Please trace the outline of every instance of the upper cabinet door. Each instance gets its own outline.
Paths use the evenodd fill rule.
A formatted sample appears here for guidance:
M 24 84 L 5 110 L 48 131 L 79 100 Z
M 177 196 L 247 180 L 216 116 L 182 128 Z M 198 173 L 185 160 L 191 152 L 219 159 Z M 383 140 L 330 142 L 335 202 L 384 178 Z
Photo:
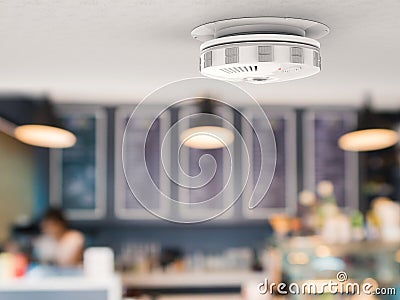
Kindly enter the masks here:
M 150 210 L 155 214 L 168 215 L 169 206 L 167 202 L 161 200 L 161 192 L 169 196 L 169 188 L 163 168 L 164 166 L 161 162 L 161 144 L 165 135 L 165 131 L 169 122 L 169 112 L 163 114 L 153 122 L 151 111 L 158 108 L 149 107 L 149 114 L 136 115 L 130 121 L 132 130 L 126 131 L 125 141 L 123 140 L 125 128 L 133 111 L 134 106 L 130 107 L 121 107 L 116 110 L 115 119 L 115 200 L 114 204 L 115 214 L 119 219 L 140 220 L 158 220 L 153 214 L 148 211 L 134 195 L 131 190 L 126 179 L 125 174 L 149 174 L 156 185 L 159 191 L 157 192 L 148 188 L 149 184 L 146 177 L 136 176 L 134 178 L 142 178 L 143 182 L 135 182 L 135 188 L 141 188 L 147 199 L 140 199 L 147 207 Z M 137 162 L 143 160 L 143 153 L 142 148 L 145 140 L 145 155 L 146 167 L 142 168 L 143 164 Z M 169 147 L 165 147 L 167 152 Z M 123 166 L 122 158 L 125 162 Z
M 337 202 L 340 207 L 345 208 L 353 209 L 358 207 L 358 157 L 357 153 L 351 152 L 345 152 L 338 147 L 338 140 L 343 134 L 352 130 L 356 127 L 357 119 L 357 115 L 355 111 L 349 110 L 316 110 L 306 111 L 303 116 L 303 130 L 304 168 L 304 187 L 314 192 L 319 181 L 328 180 L 334 184 L 334 190 Z
M 172 170 L 178 170 L 179 183 L 172 183 L 174 189 L 178 190 L 178 201 L 182 203 L 176 213 L 180 215 L 180 219 L 186 222 L 213 219 L 218 222 L 232 218 L 233 214 L 233 205 L 235 201 L 233 193 L 234 185 L 232 181 L 236 180 L 239 174 L 234 174 L 232 165 L 235 161 L 234 142 L 226 147 L 214 149 L 198 149 L 187 147 L 177 140 L 176 143 L 172 143 L 172 155 L 179 155 L 179 166 L 172 166 Z M 179 135 L 191 126 L 189 116 L 199 112 L 193 107 L 184 107 L 179 110 Z M 234 124 L 234 115 L 232 111 L 216 107 L 214 112 L 221 118 L 230 124 Z M 192 206 L 185 205 L 185 203 L 200 204 Z M 225 124 L 220 126 L 228 126 Z
M 261 159 L 268 156 L 270 154 L 261 151 L 258 139 L 262 139 L 266 137 L 262 133 L 262 129 L 266 126 L 261 126 L 262 122 L 266 122 L 265 117 L 257 110 L 249 108 L 247 114 L 251 116 L 249 120 L 250 124 L 244 120 L 242 124 L 243 135 L 246 140 L 246 144 L 251 146 L 248 150 L 250 157 L 251 172 L 248 181 L 242 202 L 242 211 L 244 218 L 251 219 L 265 219 L 275 213 L 284 213 L 291 214 L 295 213 L 296 209 L 297 178 L 296 157 L 296 111 L 289 109 L 283 109 L 271 107 L 262 107 L 267 115 L 275 137 L 276 147 L 276 163 L 275 172 L 270 187 L 265 195 L 253 195 L 258 199 L 263 199 L 257 207 L 253 209 L 248 209 L 249 201 L 260 172 Z M 252 127 L 261 133 L 257 139 Z M 242 155 L 247 155 L 243 150 Z
M 100 107 L 75 105 L 60 105 L 57 109 L 62 120 L 64 127 L 74 133 L 77 138 L 77 142 L 73 147 L 64 149 L 52 149 L 50 152 L 50 201 L 52 205 L 59 207 L 66 211 L 67 217 L 72 220 L 84 220 L 99 219 L 105 216 L 106 210 L 106 191 L 107 127 L 106 111 Z

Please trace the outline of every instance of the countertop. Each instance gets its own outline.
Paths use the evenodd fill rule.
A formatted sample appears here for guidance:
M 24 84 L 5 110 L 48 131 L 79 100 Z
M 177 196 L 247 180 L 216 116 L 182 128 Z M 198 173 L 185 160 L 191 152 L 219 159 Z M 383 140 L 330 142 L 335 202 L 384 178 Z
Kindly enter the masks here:
M 189 294 L 187 295 L 175 295 L 161 296 L 156 299 L 159 300 L 243 300 L 243 298 L 239 295 L 226 294 L 218 295 L 195 295 Z
M 148 289 L 155 288 L 188 288 L 190 287 L 197 288 L 239 287 L 243 284 L 249 282 L 263 282 L 267 274 L 262 272 L 240 271 L 225 271 L 223 272 L 192 272 L 170 273 L 159 272 L 147 274 L 133 273 L 124 273 L 120 275 L 124 287 L 135 288 L 135 287 Z

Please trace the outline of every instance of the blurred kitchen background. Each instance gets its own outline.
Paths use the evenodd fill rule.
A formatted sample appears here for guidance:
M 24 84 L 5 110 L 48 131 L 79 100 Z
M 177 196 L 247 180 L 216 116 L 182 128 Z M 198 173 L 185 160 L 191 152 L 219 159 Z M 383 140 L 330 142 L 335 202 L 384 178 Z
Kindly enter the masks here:
M 82 249 L 112 249 L 115 258 L 112 264 L 120 276 L 124 295 L 131 297 L 180 294 L 244 295 L 247 284 L 254 293 L 257 282 L 262 282 L 264 277 L 294 282 L 334 276 L 335 272 L 345 270 L 352 279 L 373 278 L 386 286 L 397 286 L 400 274 L 400 208 L 396 201 L 399 197 L 399 148 L 397 144 L 380 150 L 364 152 L 344 151 L 337 143 L 343 135 L 360 127 L 365 115 L 378 121 L 374 127 L 392 129 L 398 134 L 400 115 L 398 111 L 373 111 L 351 107 L 322 107 L 262 106 L 268 116 L 276 139 L 277 159 L 275 175 L 268 193 L 254 212 L 247 208 L 246 193 L 225 213 L 213 220 L 197 224 L 177 224 L 157 218 L 143 208 L 130 191 L 123 174 L 121 154 L 123 132 L 134 105 L 107 106 L 98 104 L 54 103 L 47 97 L 36 97 L 25 95 L 3 95 L 0 104 L 3 128 L 1 135 L 2 167 L 1 189 L 2 193 L 0 234 L 4 252 L 0 260 L 2 279 L 27 277 L 45 273 L 49 276 L 66 276 L 58 262 L 44 259 L 35 242 L 43 232 L 43 216 L 50 207 L 62 209 L 69 227 L 82 233 L 85 241 Z M 30 146 L 7 134 L 7 126 L 31 123 L 38 124 L 43 120 L 57 119 L 63 128 L 74 134 L 76 141 L 72 147 L 57 149 Z M 149 127 L 148 143 L 149 171 L 158 183 L 164 174 L 160 162 L 162 126 L 172 126 L 178 118 L 180 110 L 196 109 L 196 103 L 190 103 L 168 110 L 151 126 L 152 119 L 142 115 L 135 121 L 139 129 L 134 133 L 146 135 Z M 212 153 L 223 170 L 224 154 L 222 149 L 198 149 L 186 147 L 194 154 L 184 156 L 196 173 L 198 155 Z M 256 138 L 241 117 L 240 110 L 232 113 L 236 126 L 245 138 Z M 218 189 L 229 195 L 229 191 L 223 189 L 223 180 L 219 179 L 216 183 L 203 187 L 200 192 L 209 198 Z M 177 185 L 170 183 L 165 190 L 178 197 L 196 197 L 196 194 L 179 194 Z M 169 208 L 152 194 L 155 211 Z M 64 266 L 70 272 L 80 270 L 81 260 Z M 133 144 L 126 152 L 134 160 L 140 152 Z M 249 156 L 253 160 L 260 159 L 260 150 L 255 146 Z M 262 114 L 253 113 L 252 126 L 264 120 Z M 234 144 L 234 155 L 238 161 L 242 154 L 240 144 Z M 205 216 L 223 204 L 212 202 L 208 211 L 202 211 Z M 192 212 L 183 210 L 169 214 L 179 213 L 190 221 Z M 57 269 L 38 272 L 43 265 Z M 232 112 L 229 107 L 219 107 L 220 112 Z M 46 111 L 53 116 L 45 116 L 43 107 L 51 107 Z M 255 109 L 250 106 L 242 106 L 242 111 Z M 159 108 L 151 105 L 145 108 L 151 111 Z M 233 174 L 238 181 L 242 174 Z

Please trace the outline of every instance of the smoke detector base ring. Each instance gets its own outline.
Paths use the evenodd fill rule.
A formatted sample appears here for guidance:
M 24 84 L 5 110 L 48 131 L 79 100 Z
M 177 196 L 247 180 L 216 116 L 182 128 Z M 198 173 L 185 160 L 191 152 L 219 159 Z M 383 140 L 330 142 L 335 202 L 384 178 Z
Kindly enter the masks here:
M 213 78 L 229 81 L 243 81 L 257 84 L 292 80 L 307 77 L 320 72 L 321 68 L 320 44 L 316 39 L 329 33 L 329 29 L 326 25 L 313 21 L 301 19 L 270 17 L 260 17 L 256 18 L 248 18 L 224 20 L 201 25 L 192 31 L 192 37 L 204 42 L 200 47 L 200 71 L 203 75 Z

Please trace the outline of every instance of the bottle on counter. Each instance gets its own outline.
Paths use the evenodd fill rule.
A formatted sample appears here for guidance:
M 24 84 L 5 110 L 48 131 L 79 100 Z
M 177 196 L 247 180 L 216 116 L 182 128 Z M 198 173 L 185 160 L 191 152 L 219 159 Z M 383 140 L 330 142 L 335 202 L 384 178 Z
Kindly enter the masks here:
M 340 212 L 339 208 L 338 208 L 334 192 L 334 187 L 331 181 L 322 181 L 318 183 L 317 190 L 321 200 L 318 208 L 320 221 L 321 231 L 322 238 L 328 243 L 335 244 L 342 244 L 350 242 L 352 239 L 352 229 L 350 220 L 348 216 Z

